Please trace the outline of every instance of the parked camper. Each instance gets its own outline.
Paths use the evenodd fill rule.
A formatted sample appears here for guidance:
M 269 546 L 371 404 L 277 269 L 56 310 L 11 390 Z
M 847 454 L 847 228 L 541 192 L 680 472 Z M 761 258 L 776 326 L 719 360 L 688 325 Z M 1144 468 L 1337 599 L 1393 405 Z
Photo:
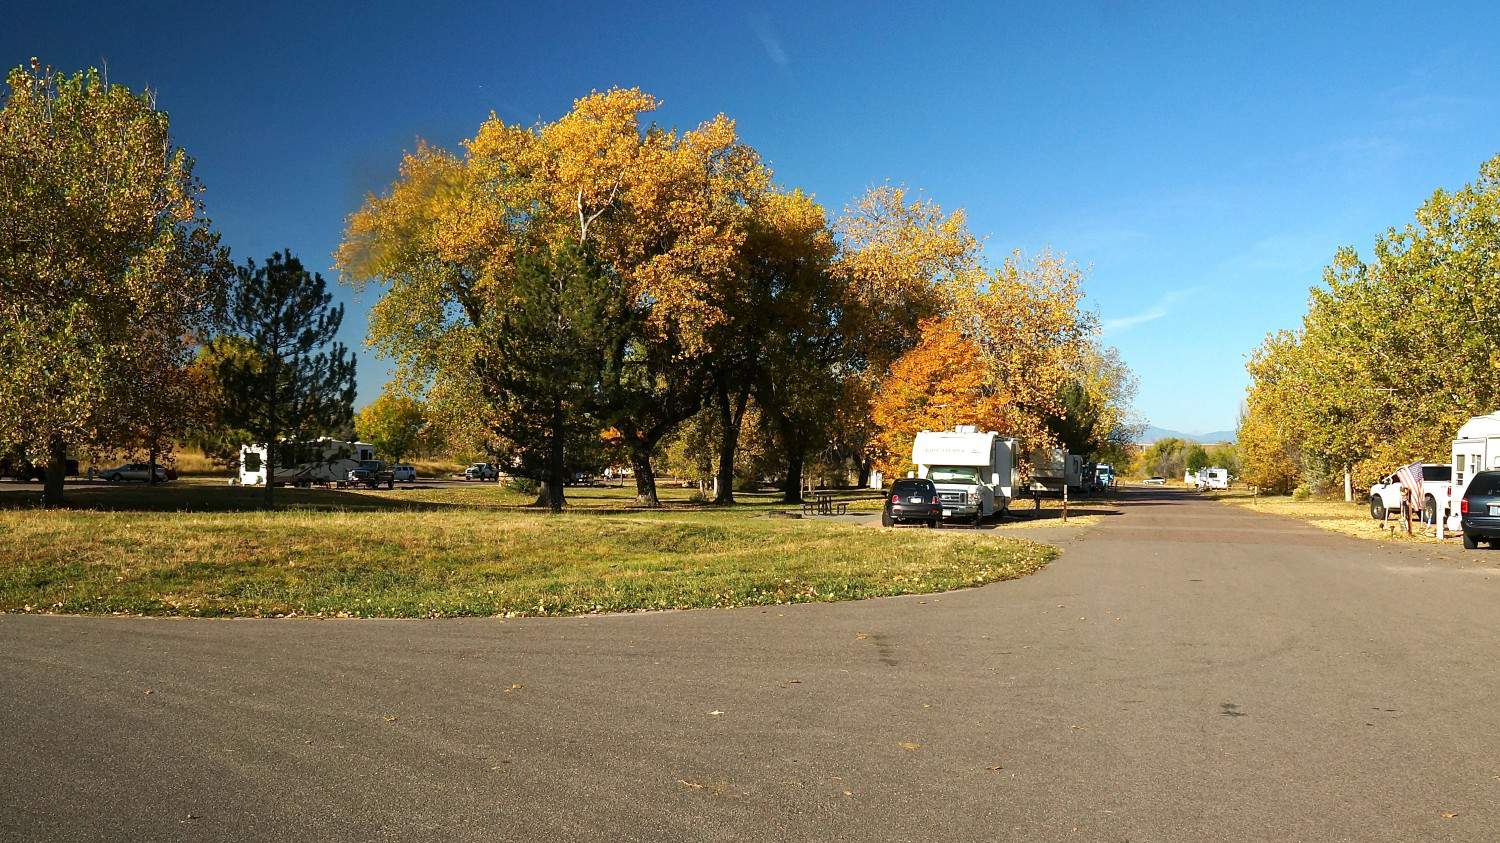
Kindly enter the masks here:
M 266 464 L 267 450 L 264 444 L 243 445 L 240 455 L 239 481 L 242 485 L 257 486 L 273 481 L 276 485 L 293 485 L 302 486 L 331 483 L 340 484 L 348 482 L 350 471 L 360 468 L 361 461 L 374 460 L 375 447 L 368 443 L 343 441 L 326 437 L 313 440 L 301 441 L 288 440 L 277 443 L 276 452 L 277 466 L 271 472 Z
M 962 519 L 977 522 L 981 519 L 1007 510 L 1013 497 L 1013 475 L 1016 458 L 1017 441 L 994 432 L 979 433 L 975 426 L 960 425 L 949 431 L 921 431 L 915 438 L 911 460 L 917 467 L 917 477 L 932 480 L 942 504 L 942 517 L 949 519 Z
M 1451 482 L 1443 490 L 1444 496 L 1436 505 L 1447 513 L 1447 530 L 1459 531 L 1461 518 L 1460 505 L 1468 486 L 1481 471 L 1500 469 L 1500 411 L 1470 418 L 1459 430 L 1451 445 Z
M 1064 486 L 1071 490 L 1082 491 L 1083 481 L 1084 458 L 1080 455 L 1070 454 L 1065 448 L 1051 448 L 1031 451 L 1030 460 L 1032 468 L 1030 491 L 1035 494 L 1063 494 Z
M 1198 470 L 1195 477 L 1195 484 L 1198 491 L 1219 490 L 1227 490 L 1229 486 L 1229 477 L 1227 469 L 1216 467 L 1209 467 Z

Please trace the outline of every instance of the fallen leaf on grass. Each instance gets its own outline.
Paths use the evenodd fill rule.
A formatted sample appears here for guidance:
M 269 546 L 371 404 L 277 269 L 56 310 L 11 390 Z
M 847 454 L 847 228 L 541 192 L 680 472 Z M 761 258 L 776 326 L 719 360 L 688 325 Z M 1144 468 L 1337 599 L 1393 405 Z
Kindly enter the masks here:
M 1455 818 L 1460 815 L 1456 812 L 1444 812 L 1440 815 L 1444 818 L 1449 819 Z
M 851 797 L 853 796 L 852 791 L 846 790 L 844 792 L 843 790 L 843 795 L 847 797 Z
M 503 689 L 503 693 L 510 693 L 516 690 L 522 689 L 524 686 L 518 683 L 517 684 L 513 684 L 507 688 Z
M 385 722 L 394 723 L 398 721 L 398 716 L 386 716 L 384 718 Z
M 997 764 L 995 765 L 986 767 L 986 771 L 994 772 L 999 771 L 1003 769 L 1003 765 Z
M 710 716 L 720 716 L 725 713 L 721 710 L 716 709 L 709 712 Z
M 154 693 L 155 692 L 151 689 L 146 689 L 144 692 L 145 695 L 150 695 Z
M 912 742 L 901 742 L 897 745 L 904 750 L 913 751 L 920 748 L 919 744 Z
M 691 789 L 705 789 L 706 785 L 681 779 L 679 779 L 679 783 Z

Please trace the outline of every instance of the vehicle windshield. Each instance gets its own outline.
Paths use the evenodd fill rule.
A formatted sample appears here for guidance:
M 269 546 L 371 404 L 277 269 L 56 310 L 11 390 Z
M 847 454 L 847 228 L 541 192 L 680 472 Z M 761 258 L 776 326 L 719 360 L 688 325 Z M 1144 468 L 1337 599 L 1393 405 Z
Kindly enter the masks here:
M 360 467 L 367 470 L 378 470 L 382 467 L 382 463 L 380 461 L 368 460 L 360 461 Z
M 909 479 L 897 481 L 893 486 L 893 493 L 898 494 L 908 494 L 929 493 L 932 489 L 931 483 L 921 480 L 914 480 Z
M 936 483 L 956 483 L 975 484 L 979 482 L 978 472 L 975 467 L 961 466 L 934 466 L 928 469 L 928 478 Z

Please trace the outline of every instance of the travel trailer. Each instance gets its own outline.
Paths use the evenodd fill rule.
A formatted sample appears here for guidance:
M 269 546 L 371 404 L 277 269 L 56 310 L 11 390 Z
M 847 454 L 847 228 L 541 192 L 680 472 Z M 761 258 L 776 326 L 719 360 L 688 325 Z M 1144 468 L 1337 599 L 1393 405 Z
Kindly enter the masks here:
M 1216 490 L 1227 490 L 1229 486 L 1229 477 L 1227 469 L 1216 467 L 1208 467 L 1199 470 L 1194 477 L 1194 484 L 1199 491 Z
M 1482 470 L 1500 469 L 1500 411 L 1472 418 L 1461 427 L 1452 444 L 1452 482 L 1454 489 L 1453 501 L 1461 499 L 1463 492 L 1472 476 Z
M 1030 460 L 1032 468 L 1030 491 L 1035 494 L 1052 494 L 1063 495 L 1064 487 L 1076 491 L 1081 491 L 1083 486 L 1083 473 L 1085 461 L 1081 455 L 1070 454 L 1065 448 L 1050 448 L 1031 451 Z
M 1451 482 L 1444 487 L 1442 499 L 1436 505 L 1447 512 L 1447 530 L 1460 531 L 1460 503 L 1470 482 L 1479 471 L 1500 469 L 1500 410 L 1488 414 L 1473 417 L 1461 426 L 1451 446 Z
M 242 446 L 240 455 L 239 484 L 249 486 L 265 485 L 269 475 L 276 485 L 307 485 L 348 482 L 350 470 L 360 468 L 360 462 L 374 459 L 375 449 L 372 444 L 361 442 L 348 442 L 325 437 L 313 440 L 299 441 L 288 440 L 277 443 L 276 449 L 277 467 L 270 473 L 266 464 L 267 449 L 263 443 Z
M 993 514 L 1006 511 L 1013 497 L 1013 476 L 1016 463 L 1017 440 L 992 432 L 979 432 L 975 426 L 961 425 L 950 431 L 921 431 L 915 438 L 911 460 L 917 467 L 917 477 L 932 480 L 941 501 L 943 518 L 977 521 Z

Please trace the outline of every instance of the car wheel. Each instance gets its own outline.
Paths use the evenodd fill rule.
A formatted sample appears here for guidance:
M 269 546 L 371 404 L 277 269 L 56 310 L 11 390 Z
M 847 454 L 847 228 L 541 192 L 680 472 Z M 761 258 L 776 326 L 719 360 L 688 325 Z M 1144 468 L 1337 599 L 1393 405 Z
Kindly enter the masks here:
M 881 523 L 882 527 L 892 527 L 894 524 L 894 520 L 889 510 L 887 509 L 882 510 Z
M 929 529 L 936 529 L 940 528 L 941 524 L 941 518 L 937 517 L 929 520 L 927 525 Z
M 1465 532 L 1462 537 L 1463 548 L 1472 550 L 1478 548 L 1478 540 L 1476 536 Z
M 1372 496 L 1370 500 L 1370 509 L 1371 517 L 1376 520 L 1385 520 L 1387 516 L 1387 510 L 1383 503 L 1382 499 L 1377 496 Z

